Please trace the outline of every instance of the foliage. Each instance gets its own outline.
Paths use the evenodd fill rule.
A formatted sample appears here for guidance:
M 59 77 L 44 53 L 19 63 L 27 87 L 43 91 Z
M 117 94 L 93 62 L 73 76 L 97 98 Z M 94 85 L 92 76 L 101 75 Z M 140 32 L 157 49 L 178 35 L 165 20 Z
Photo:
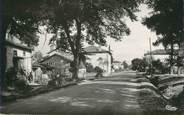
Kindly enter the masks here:
M 15 73 L 15 71 L 13 67 L 11 68 L 9 68 L 5 74 L 5 77 L 3 81 L 3 88 L 5 89 L 10 86 L 12 87 L 13 85 L 14 80 L 15 82 L 16 77 L 14 73 Z
M 146 66 L 147 68 L 148 64 L 145 58 L 144 59 L 136 58 L 132 60 L 132 70 L 136 70 L 141 72 L 145 72 L 146 70 Z
M 51 76 L 51 78 L 49 82 L 48 81 L 48 86 L 55 87 L 59 87 L 63 85 L 66 81 L 66 78 L 69 76 L 65 75 L 60 75 L 62 74 L 58 75 L 57 75 L 53 73 Z M 70 80 L 68 79 L 67 79 L 68 81 Z
M 183 19 L 182 14 L 182 7 L 183 3 L 182 0 L 147 0 L 146 4 L 147 3 L 149 7 L 149 8 L 153 9 L 153 10 L 150 17 L 148 17 L 143 20 L 143 25 L 144 23 L 147 27 L 156 32 L 157 35 L 162 35 L 157 39 L 156 44 L 163 43 L 164 47 L 165 46 L 169 45 L 171 41 L 172 41 L 179 44 L 180 43 L 182 39 L 181 36 L 183 31 L 182 22 Z
M 98 66 L 97 66 L 93 69 L 98 73 L 102 73 L 103 71 L 103 69 Z
M 127 69 L 129 67 L 126 61 L 123 61 L 124 70 L 125 69 Z
M 1 3 L 2 4 L 1 11 L 1 39 L 0 46 L 4 46 L 5 44 L 6 34 L 10 35 L 8 36 L 16 37 L 21 41 L 24 43 L 28 44 L 29 46 L 33 46 L 38 45 L 38 39 L 39 41 L 37 34 L 39 31 L 39 26 L 41 23 L 39 22 L 43 21 L 44 18 L 42 17 L 45 17 L 43 11 L 41 7 L 43 3 L 43 0 L 38 0 L 40 1 L 34 0 L 15 0 L 17 1 L 11 0 L 2 0 Z M 2 58 L 0 58 L 1 67 L 2 66 L 6 66 L 5 61 L 3 56 L 5 56 L 6 50 L 5 52 L 5 47 L 1 47 L 3 48 L 0 48 L 1 51 L 0 51 Z M 4 76 L 5 68 L 7 67 L 4 67 L 1 71 L 2 76 Z
M 169 67 L 168 67 L 162 62 L 158 59 L 159 60 L 154 60 L 152 61 L 153 73 L 156 74 L 164 74 L 169 73 Z
M 90 63 L 86 63 L 86 72 L 90 72 L 88 73 L 93 72 L 94 72 L 94 68 L 92 64 Z
M 103 76 L 102 72 L 103 74 L 103 69 L 98 66 L 97 65 L 94 69 L 96 73 L 97 73 L 95 77 L 98 78 L 98 77 L 102 77 Z
M 184 40 L 182 35 L 184 31 L 182 22 L 183 20 L 183 8 L 183 0 L 146 0 L 146 4 L 147 4 L 149 8 L 153 9 L 153 10 L 150 17 L 147 17 L 143 19 L 143 24 L 145 25 L 153 31 L 155 31 L 158 36 L 158 38 L 154 45 L 164 44 L 162 45 L 166 48 L 172 49 L 170 51 L 170 66 L 173 66 L 174 64 L 173 60 L 174 52 L 174 45 L 176 44 L 180 47 L 181 44 L 180 43 Z
M 40 22 L 42 18 L 43 14 L 43 11 L 41 14 L 41 7 L 43 3 L 43 1 L 42 0 L 38 1 L 34 0 L 25 0 L 27 1 L 22 0 L 18 0 L 14 1 L 10 0 L 3 0 L 3 28 L 4 26 L 3 34 L 5 34 L 8 32 L 9 35 L 14 36 L 22 41 L 22 42 L 27 44 L 31 46 L 32 45 L 38 45 L 38 39 L 39 41 L 37 34 L 39 32 L 39 28 Z
M 41 51 L 36 51 L 38 52 L 34 52 L 34 54 L 32 56 L 33 62 L 37 62 L 35 61 L 39 62 L 43 57 L 43 53 L 42 55 Z
M 21 92 L 25 92 L 31 89 L 31 88 L 28 84 L 26 80 L 23 78 L 27 78 L 27 77 L 26 75 L 22 73 L 18 74 L 16 74 L 15 69 L 12 67 L 13 68 L 9 68 L 6 73 L 5 76 L 3 83 L 3 85 L 2 85 L 4 90 L 8 90 L 9 87 L 14 88 L 15 88 L 16 91 Z
M 57 43 L 57 47 L 61 49 L 62 50 L 67 50 L 71 51 L 74 57 L 74 61 L 73 59 L 74 64 L 73 68 L 74 78 L 77 78 L 78 68 L 79 64 L 80 64 L 79 60 L 81 52 L 83 52 L 83 43 L 86 42 L 89 44 L 93 44 L 95 43 L 101 45 L 106 45 L 106 39 L 105 41 L 106 36 L 109 36 L 117 40 L 121 40 L 123 35 L 129 35 L 130 31 L 126 25 L 123 21 L 122 18 L 126 16 L 130 18 L 131 20 L 135 20 L 137 18 L 134 14 L 134 12 L 138 11 L 138 7 L 142 0 L 131 0 L 127 1 L 123 0 L 118 0 L 114 1 L 110 0 L 90 0 L 92 1 L 84 0 L 50 0 L 49 2 L 49 6 L 53 8 L 54 15 L 50 17 L 50 19 L 48 25 L 48 31 L 49 31 L 55 34 L 55 36 L 51 39 L 51 43 L 56 42 Z
M 16 79 L 14 82 L 16 91 L 23 92 L 29 92 L 27 91 L 31 90 L 31 86 L 29 86 L 29 84 L 23 79 Z

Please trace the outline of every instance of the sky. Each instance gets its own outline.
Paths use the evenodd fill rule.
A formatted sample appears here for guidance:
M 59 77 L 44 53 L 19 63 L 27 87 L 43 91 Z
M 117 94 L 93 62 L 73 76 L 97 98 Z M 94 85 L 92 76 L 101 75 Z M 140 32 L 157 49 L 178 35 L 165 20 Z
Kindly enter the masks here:
M 122 40 L 123 41 L 116 41 L 112 39 L 108 38 L 107 37 L 107 42 L 110 46 L 112 51 L 113 57 L 115 60 L 122 61 L 126 60 L 130 65 L 132 59 L 136 58 L 140 58 L 143 57 L 145 52 L 149 51 L 149 38 L 151 38 L 151 41 L 154 42 L 157 38 L 155 33 L 150 31 L 147 27 L 141 24 L 141 22 L 142 18 L 149 15 L 149 12 L 152 11 L 145 6 L 147 5 L 141 5 L 140 8 L 140 12 L 136 13 L 136 14 L 138 17 L 138 21 L 131 22 L 133 21 L 130 21 L 132 20 L 126 19 L 126 23 L 128 27 L 129 27 L 131 32 L 129 36 L 125 36 Z M 45 32 L 43 31 L 43 34 L 40 34 L 40 39 L 38 47 L 35 48 L 35 52 L 36 51 L 40 50 L 43 54 L 44 56 L 50 49 L 50 48 L 48 44 L 49 43 L 49 39 L 53 36 L 49 34 L 45 34 Z M 162 46 L 158 46 L 156 47 L 152 46 L 152 50 L 163 48 Z M 42 28 L 42 30 L 44 30 L 45 29 Z

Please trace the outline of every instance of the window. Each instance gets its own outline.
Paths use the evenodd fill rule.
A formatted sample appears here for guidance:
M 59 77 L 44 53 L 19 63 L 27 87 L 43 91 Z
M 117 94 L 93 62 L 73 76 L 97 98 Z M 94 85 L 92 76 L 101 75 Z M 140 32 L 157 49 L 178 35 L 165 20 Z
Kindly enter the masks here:
M 17 55 L 17 50 L 13 50 L 13 56 L 16 57 Z
M 24 50 L 23 52 L 23 56 L 26 56 L 26 52 Z

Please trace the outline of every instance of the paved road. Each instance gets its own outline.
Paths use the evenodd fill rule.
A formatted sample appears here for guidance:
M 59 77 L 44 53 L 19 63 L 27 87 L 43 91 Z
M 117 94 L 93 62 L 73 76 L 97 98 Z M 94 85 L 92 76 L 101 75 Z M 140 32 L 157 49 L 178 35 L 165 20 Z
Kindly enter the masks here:
M 110 77 L 104 78 L 92 81 L 86 81 L 74 86 L 57 90 L 58 91 L 53 91 L 49 93 L 36 96 L 26 99 L 21 99 L 16 102 L 9 104 L 5 106 L 1 107 L 3 113 L 43 113 L 56 114 L 71 115 L 76 114 L 80 115 L 84 114 L 91 115 L 112 115 L 127 114 L 134 113 L 142 115 L 143 111 L 164 111 L 166 103 L 156 91 L 153 85 L 148 82 L 143 76 L 139 75 L 135 75 L 135 73 L 121 73 L 117 74 L 114 74 Z

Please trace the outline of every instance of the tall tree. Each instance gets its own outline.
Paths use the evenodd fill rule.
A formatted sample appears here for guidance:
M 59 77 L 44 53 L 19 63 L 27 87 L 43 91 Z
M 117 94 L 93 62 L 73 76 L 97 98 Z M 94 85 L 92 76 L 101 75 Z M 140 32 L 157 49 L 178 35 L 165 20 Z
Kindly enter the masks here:
M 146 17 L 143 21 L 144 26 L 145 25 L 153 31 L 155 31 L 158 36 L 158 38 L 154 45 L 160 44 L 161 42 L 166 49 L 169 48 L 170 52 L 170 56 L 171 60 L 170 64 L 171 66 L 175 63 L 173 63 L 174 49 L 174 45 L 176 44 L 180 47 L 181 44 L 180 43 L 184 40 L 183 36 L 182 38 L 183 31 L 184 33 L 182 20 L 183 20 L 182 14 L 182 10 L 183 6 L 182 0 L 146 0 L 146 4 L 147 4 L 149 8 L 153 9 L 153 10 L 150 17 Z
M 55 35 L 51 41 L 57 41 L 58 45 L 59 48 L 71 51 L 74 57 L 73 64 L 74 71 L 73 73 L 73 77 L 77 79 L 79 62 L 80 55 L 83 51 L 83 43 L 86 42 L 90 44 L 94 44 L 95 43 L 101 45 L 105 45 L 106 43 L 106 37 L 109 36 L 117 40 L 121 40 L 124 35 L 128 35 L 130 34 L 130 30 L 129 29 L 123 21 L 123 17 L 127 16 L 128 17 L 132 20 L 136 20 L 136 15 L 135 17 L 134 12 L 138 11 L 138 7 L 142 0 L 106 0 L 54 0 L 50 0 L 50 6 L 52 3 L 53 10 L 55 14 L 53 18 L 51 18 L 49 22 L 49 26 L 48 30 L 56 34 Z
M 142 58 L 136 58 L 131 61 L 132 66 L 132 70 L 140 71 L 141 72 L 145 72 L 146 70 L 146 66 L 147 68 L 148 64 L 145 58 L 141 59 Z

